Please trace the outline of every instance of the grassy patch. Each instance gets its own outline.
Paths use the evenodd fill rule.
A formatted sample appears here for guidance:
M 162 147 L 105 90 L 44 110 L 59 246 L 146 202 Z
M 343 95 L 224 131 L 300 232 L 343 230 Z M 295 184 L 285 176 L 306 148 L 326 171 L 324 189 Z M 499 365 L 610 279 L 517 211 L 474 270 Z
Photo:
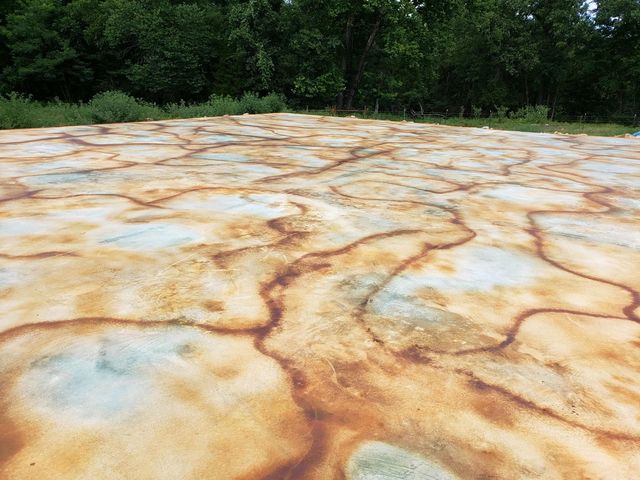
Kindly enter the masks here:
M 456 126 L 479 127 L 487 126 L 494 129 L 529 132 L 554 133 L 583 134 L 601 136 L 610 136 L 623 135 L 627 133 L 631 133 L 638 130 L 638 126 L 636 128 L 619 124 L 603 123 L 590 123 L 546 122 L 534 123 L 513 119 L 475 119 L 457 118 L 441 119 L 433 118 L 423 120 L 430 123 L 438 123 Z
M 542 121 L 533 122 L 526 118 L 468 118 L 452 117 L 448 118 L 436 117 L 428 117 L 416 119 L 411 119 L 407 116 L 406 120 L 421 123 L 429 123 L 453 126 L 474 127 L 488 127 L 494 129 L 529 132 L 552 133 L 583 134 L 599 136 L 613 136 L 622 135 L 640 130 L 640 127 L 609 123 L 577 123 Z M 405 120 L 402 115 L 386 114 L 354 114 L 358 118 L 398 121 Z M 334 115 L 330 111 L 310 111 L 308 112 L 298 112 L 320 115 Z
M 206 102 L 194 104 L 176 103 L 161 106 L 136 99 L 122 92 L 112 91 L 98 94 L 88 103 L 71 104 L 60 102 L 39 102 L 18 94 L 0 96 L 0 129 L 25 128 L 123 122 L 134 121 L 191 118 L 250 113 L 266 113 L 287 111 L 287 104 L 282 96 L 274 94 L 261 97 L 253 93 L 247 93 L 237 99 L 226 96 L 212 95 Z M 476 127 L 487 126 L 494 129 L 533 132 L 581 134 L 607 136 L 622 135 L 636 131 L 640 128 L 610 123 L 605 124 L 556 122 L 544 121 L 542 114 L 547 112 L 538 112 L 534 108 L 530 111 L 521 110 L 513 119 L 506 116 L 495 118 L 428 117 L 410 120 L 420 123 L 431 123 L 455 126 Z M 398 121 L 404 120 L 403 115 L 383 114 L 354 114 L 359 118 Z M 308 112 L 298 112 L 324 115 L 333 115 L 328 110 Z
M 274 94 L 261 97 L 249 92 L 237 99 L 223 96 L 212 96 L 205 102 L 197 104 L 178 103 L 161 106 L 136 99 L 124 93 L 116 91 L 99 93 L 88 103 L 72 104 L 60 102 L 39 102 L 18 94 L 11 94 L 7 96 L 0 96 L 0 129 L 7 129 L 108 123 L 202 117 L 251 113 L 266 113 L 286 111 L 287 107 L 285 100 L 281 96 Z
M 164 109 L 170 118 L 188 118 L 227 115 L 237 115 L 247 113 L 269 113 L 287 111 L 287 106 L 285 100 L 280 96 L 276 94 L 270 94 L 264 97 L 260 97 L 253 93 L 245 93 L 241 98 L 235 99 L 231 97 L 212 95 L 207 102 L 196 104 L 175 103 L 167 105 Z
M 140 101 L 124 93 L 116 91 L 109 91 L 98 94 L 91 100 L 87 106 L 93 123 L 112 123 L 138 121 L 149 119 L 161 119 L 167 116 L 165 112 L 156 105 Z
M 6 129 L 11 128 L 24 128 L 84 124 L 92 123 L 90 109 L 84 104 L 68 104 L 60 102 L 52 102 L 45 104 L 33 101 L 29 98 L 15 94 L 4 97 L 0 96 L 0 128 Z

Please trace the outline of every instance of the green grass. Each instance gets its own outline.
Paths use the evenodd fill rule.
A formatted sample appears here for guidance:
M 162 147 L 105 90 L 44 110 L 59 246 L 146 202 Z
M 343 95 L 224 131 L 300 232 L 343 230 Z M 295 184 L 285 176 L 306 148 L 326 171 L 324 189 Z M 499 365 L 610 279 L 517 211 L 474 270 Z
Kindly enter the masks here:
M 474 127 L 488 127 L 494 129 L 516 131 L 549 133 L 582 134 L 598 136 L 616 136 L 634 132 L 640 130 L 640 127 L 610 123 L 577 123 L 548 121 L 544 122 L 531 122 L 523 119 L 501 118 L 468 118 L 452 117 L 448 118 L 436 117 L 429 117 L 414 119 L 407 116 L 406 120 L 418 123 L 429 123 L 453 126 Z M 356 112 L 355 117 L 369 119 L 399 121 L 406 119 L 402 115 L 386 114 L 370 114 L 364 115 Z M 302 111 L 297 113 L 304 113 L 329 116 L 334 114 L 329 111 L 323 110 L 321 111 Z M 350 116 L 348 114 L 339 116 Z
M 640 129 L 619 124 L 605 123 L 580 123 L 558 122 L 531 123 L 514 119 L 491 119 L 457 118 L 439 119 L 433 118 L 423 120 L 430 123 L 439 123 L 448 125 L 472 127 L 480 127 L 487 126 L 494 129 L 529 132 L 579 134 L 583 134 L 599 136 L 615 136 L 633 132 Z
M 161 106 L 136 99 L 122 92 L 112 91 L 98 94 L 88 103 L 39 102 L 18 94 L 0 96 L 0 129 L 41 127 L 89 124 L 218 116 L 227 114 L 232 115 L 247 113 L 266 113 L 287 111 L 287 104 L 281 96 L 274 94 L 260 97 L 252 93 L 247 93 L 237 99 L 226 96 L 212 96 L 205 102 L 197 104 L 175 103 Z M 522 110 L 522 118 L 468 118 L 452 117 L 448 118 L 430 117 L 411 120 L 420 123 L 432 123 L 455 126 L 476 127 L 487 126 L 494 129 L 534 132 L 581 134 L 605 136 L 622 135 L 636 131 L 640 128 L 610 123 L 605 124 L 553 122 L 541 120 L 531 121 L 541 114 L 533 109 L 529 111 Z M 402 115 L 382 114 L 355 114 L 360 118 L 399 121 L 404 119 Z M 333 115 L 329 110 L 308 112 L 298 112 L 325 115 Z
M 136 99 L 122 92 L 112 91 L 98 94 L 90 102 L 74 104 L 59 102 L 39 102 L 18 94 L 11 94 L 7 96 L 0 96 L 0 129 L 26 128 L 124 122 L 202 117 L 251 113 L 266 113 L 286 111 L 288 106 L 281 96 L 274 94 L 260 97 L 252 93 L 247 93 L 237 99 L 225 96 L 212 96 L 205 102 L 198 104 L 189 104 L 183 103 L 161 106 Z

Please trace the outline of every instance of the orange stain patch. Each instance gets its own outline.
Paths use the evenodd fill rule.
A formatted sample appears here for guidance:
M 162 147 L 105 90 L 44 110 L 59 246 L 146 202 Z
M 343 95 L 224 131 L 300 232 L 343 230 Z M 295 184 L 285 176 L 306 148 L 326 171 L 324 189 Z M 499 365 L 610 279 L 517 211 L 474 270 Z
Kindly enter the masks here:
M 640 150 L 631 140 L 534 134 L 285 114 L 0 132 L 0 479 L 161 479 L 308 479 L 635 478 L 640 468 Z

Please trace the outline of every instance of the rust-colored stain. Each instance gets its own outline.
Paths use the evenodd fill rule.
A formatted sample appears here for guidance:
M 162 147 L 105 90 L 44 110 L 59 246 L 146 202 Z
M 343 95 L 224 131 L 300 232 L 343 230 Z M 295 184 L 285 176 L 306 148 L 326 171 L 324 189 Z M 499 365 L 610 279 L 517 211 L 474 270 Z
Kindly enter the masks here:
M 632 140 L 533 134 L 284 114 L 130 124 L 8 131 L 0 134 L 0 477 L 8 479 L 473 479 L 635 479 L 640 469 L 640 146 Z

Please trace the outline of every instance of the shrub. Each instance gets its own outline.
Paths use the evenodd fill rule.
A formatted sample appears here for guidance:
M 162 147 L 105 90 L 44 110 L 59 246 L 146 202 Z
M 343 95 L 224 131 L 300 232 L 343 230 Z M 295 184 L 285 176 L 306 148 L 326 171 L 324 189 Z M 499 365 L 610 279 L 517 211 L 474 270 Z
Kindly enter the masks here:
M 171 103 L 166 105 L 164 109 L 167 114 L 170 118 L 195 118 L 199 117 L 210 116 L 207 103 L 199 104 L 186 104 L 183 100 L 179 103 Z
M 88 106 L 81 103 L 79 104 L 65 103 L 57 99 L 55 101 L 43 104 L 37 104 L 39 108 L 34 109 L 37 116 L 36 126 L 50 126 L 69 125 L 88 124 L 92 123 L 91 115 Z
M 258 95 L 252 92 L 247 92 L 239 99 L 241 113 L 249 113 L 251 114 L 264 113 L 264 106 L 262 100 L 258 96 Z
M 479 107 L 475 105 L 472 105 L 472 112 L 473 118 L 481 118 L 482 116 L 482 107 Z
M 30 97 L 15 93 L 11 93 L 6 96 L 0 96 L 0 128 L 25 128 L 37 126 L 37 122 L 34 116 L 34 108 L 38 105 Z
M 159 108 L 154 105 L 139 101 L 132 97 L 120 91 L 105 91 L 94 96 L 88 105 L 90 109 L 92 120 L 97 123 L 112 123 L 132 121 L 138 121 L 153 118 L 163 118 L 163 113 Z
M 529 106 L 523 107 L 514 112 L 511 113 L 510 118 L 523 121 L 527 123 L 544 123 L 547 121 L 549 113 L 549 107 L 542 105 L 537 105 L 535 106 Z
M 240 102 L 228 96 L 224 96 L 212 95 L 207 103 L 208 116 L 227 115 L 234 115 L 243 113 Z
M 69 104 L 57 100 L 46 103 L 37 102 L 30 97 L 14 93 L 0 97 L 0 128 L 22 128 L 101 123 L 113 123 L 151 119 L 176 118 L 189 118 L 252 113 L 265 113 L 285 111 L 287 107 L 284 97 L 274 93 L 261 97 L 254 93 L 246 93 L 239 100 L 226 96 L 212 95 L 207 102 L 199 104 L 188 104 L 184 102 L 168 104 L 162 109 L 155 105 L 138 100 L 131 96 L 119 91 L 108 91 L 97 94 L 88 104 Z
M 283 112 L 287 110 L 287 105 L 285 100 L 283 96 L 275 93 L 271 93 L 261 99 L 264 105 L 264 113 L 268 113 Z
M 507 119 L 508 107 L 502 106 L 495 106 L 496 110 L 494 115 L 496 119 L 501 120 Z
M 0 129 L 9 128 L 26 128 L 86 124 L 92 123 L 92 119 L 86 104 L 68 104 L 57 100 L 47 103 L 36 102 L 30 97 L 14 93 L 4 96 L 0 96 Z
M 267 113 L 285 111 L 287 107 L 286 103 L 283 97 L 277 94 L 273 93 L 261 98 L 254 93 L 246 93 L 239 100 L 228 96 L 224 96 L 212 95 L 207 102 L 200 104 L 187 104 L 183 101 L 179 103 L 168 104 L 165 108 L 165 112 L 172 118 L 189 118 L 228 115 L 236 115 L 246 113 Z
M 252 92 L 247 92 L 240 98 L 239 103 L 240 113 L 248 113 L 253 114 L 278 112 L 286 110 L 286 104 L 284 100 L 280 95 L 273 93 L 261 98 L 256 94 Z

